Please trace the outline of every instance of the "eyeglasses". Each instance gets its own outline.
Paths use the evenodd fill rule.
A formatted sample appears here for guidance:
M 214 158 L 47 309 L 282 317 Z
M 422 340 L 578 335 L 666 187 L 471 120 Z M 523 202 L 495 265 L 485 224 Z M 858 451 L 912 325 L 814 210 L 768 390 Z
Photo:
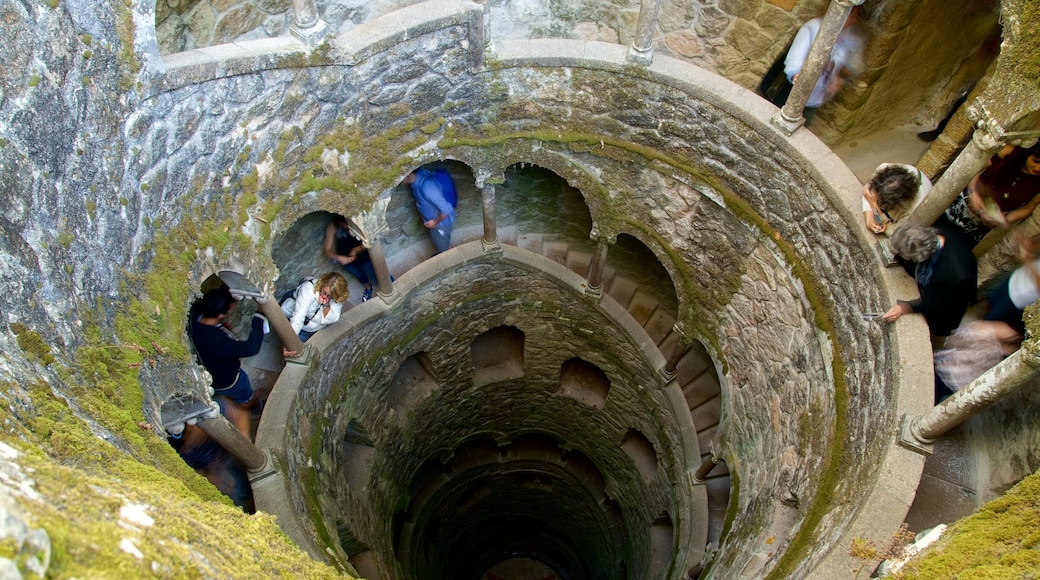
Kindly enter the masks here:
M 328 299 L 332 298 L 328 290 L 324 288 L 322 288 L 319 293 L 321 297 Z

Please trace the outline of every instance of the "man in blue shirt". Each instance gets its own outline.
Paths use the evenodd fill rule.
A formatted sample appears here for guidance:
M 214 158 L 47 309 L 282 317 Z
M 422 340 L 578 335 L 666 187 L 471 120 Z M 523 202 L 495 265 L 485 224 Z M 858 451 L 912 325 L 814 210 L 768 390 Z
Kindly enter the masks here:
M 246 340 L 238 340 L 224 324 L 233 311 L 237 303 L 227 286 L 221 286 L 206 293 L 193 310 L 190 328 L 192 341 L 199 359 L 212 377 L 211 385 L 217 396 L 224 396 L 248 410 L 259 409 L 263 404 L 256 399 L 247 374 L 242 370 L 240 358 L 255 355 L 260 351 L 264 335 L 263 327 L 264 319 L 259 313 L 254 314 L 249 335 Z
M 409 185 L 411 189 L 424 225 L 428 230 L 437 254 L 446 250 L 450 247 L 451 230 L 455 215 L 454 207 L 446 197 L 441 185 L 431 171 L 420 168 L 410 174 L 402 182 Z

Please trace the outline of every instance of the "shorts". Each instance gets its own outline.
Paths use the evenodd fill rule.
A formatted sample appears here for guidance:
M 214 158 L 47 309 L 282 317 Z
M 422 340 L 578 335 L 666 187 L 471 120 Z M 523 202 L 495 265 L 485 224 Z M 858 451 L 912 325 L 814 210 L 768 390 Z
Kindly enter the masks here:
M 223 389 L 215 389 L 215 395 L 224 396 L 237 403 L 244 404 L 252 400 L 254 394 L 247 374 L 240 367 L 236 380 L 230 387 Z

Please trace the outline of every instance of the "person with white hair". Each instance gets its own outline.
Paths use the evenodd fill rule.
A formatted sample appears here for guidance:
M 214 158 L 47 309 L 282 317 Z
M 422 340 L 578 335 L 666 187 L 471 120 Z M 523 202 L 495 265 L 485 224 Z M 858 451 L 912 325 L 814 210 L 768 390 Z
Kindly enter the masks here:
M 920 294 L 919 298 L 909 301 L 900 300 L 881 317 L 884 321 L 893 322 L 905 314 L 918 313 L 924 315 L 932 335 L 948 336 L 959 324 L 968 306 L 975 301 L 977 286 L 977 262 L 970 242 L 954 228 L 940 229 L 911 224 L 905 224 L 896 229 L 890 241 L 890 247 L 895 254 L 906 262 L 906 268 L 915 278 Z

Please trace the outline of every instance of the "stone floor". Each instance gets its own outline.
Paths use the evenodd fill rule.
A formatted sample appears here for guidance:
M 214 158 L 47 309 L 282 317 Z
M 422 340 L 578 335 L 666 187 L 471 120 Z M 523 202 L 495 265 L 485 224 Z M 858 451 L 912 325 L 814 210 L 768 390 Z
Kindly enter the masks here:
M 906 518 L 908 530 L 917 533 L 943 523 L 948 524 L 972 513 L 977 509 L 977 500 L 974 454 L 970 443 L 959 426 L 935 442 L 933 455 L 927 458 L 915 500 Z M 916 138 L 916 133 L 921 129 L 910 127 L 891 129 L 843 144 L 833 150 L 861 181 L 867 181 L 879 163 L 888 162 L 915 164 L 931 145 Z M 966 314 L 965 321 L 981 318 L 977 308 Z
M 929 148 L 931 144 L 918 140 L 915 136 L 920 129 L 913 127 L 896 127 L 844 143 L 833 150 L 863 183 L 868 179 L 879 164 L 887 162 L 896 163 L 915 164 Z

